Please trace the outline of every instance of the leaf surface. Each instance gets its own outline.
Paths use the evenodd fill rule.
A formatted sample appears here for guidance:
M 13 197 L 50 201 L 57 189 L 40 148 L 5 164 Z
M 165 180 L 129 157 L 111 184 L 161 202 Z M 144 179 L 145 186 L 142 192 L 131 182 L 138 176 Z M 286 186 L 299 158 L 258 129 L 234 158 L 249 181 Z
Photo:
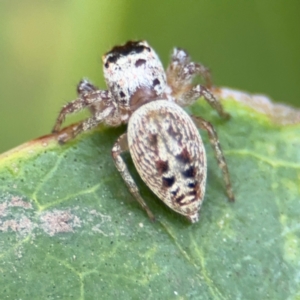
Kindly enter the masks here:
M 149 190 L 139 177 L 128 154 L 124 156 L 145 200 L 157 218 L 157 222 L 151 223 L 145 213 L 131 195 L 114 166 L 110 153 L 112 146 L 119 135 L 125 131 L 125 127 L 115 129 L 102 127 L 84 134 L 63 146 L 58 145 L 55 136 L 49 135 L 23 145 L 0 156 L 0 299 L 238 299 L 300 299 L 300 227 L 299 223 L 300 207 L 300 124 L 284 125 L 275 122 L 268 116 L 232 99 L 228 99 L 223 104 L 232 117 L 229 121 L 222 120 L 205 104 L 201 101 L 188 109 L 191 113 L 204 117 L 213 123 L 219 136 L 229 168 L 236 199 L 236 203 L 228 203 L 222 177 L 205 132 L 201 133 L 206 145 L 208 160 L 208 179 L 205 200 L 201 210 L 199 223 L 191 224 L 183 217 L 170 210 Z

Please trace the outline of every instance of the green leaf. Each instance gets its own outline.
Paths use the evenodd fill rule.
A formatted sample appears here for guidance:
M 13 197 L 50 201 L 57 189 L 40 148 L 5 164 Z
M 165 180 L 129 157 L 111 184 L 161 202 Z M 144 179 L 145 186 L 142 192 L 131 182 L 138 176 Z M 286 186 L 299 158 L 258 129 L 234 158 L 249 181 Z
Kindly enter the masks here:
M 191 224 L 183 217 L 170 210 L 146 186 L 139 178 L 128 153 L 124 156 L 145 200 L 157 218 L 156 222 L 152 223 L 128 190 L 114 166 L 110 153 L 112 145 L 125 128 L 101 128 L 84 134 L 63 146 L 57 144 L 55 136 L 49 135 L 23 145 L 0 156 L 0 299 L 231 299 L 300 299 L 300 196 L 300 126 L 297 118 L 300 114 L 290 109 L 295 116 L 288 115 L 280 119 L 276 112 L 265 109 L 266 105 L 256 104 L 251 108 L 240 100 L 236 93 L 235 98 L 224 101 L 224 106 L 232 117 L 229 121 L 222 120 L 202 101 L 187 109 L 192 113 L 203 116 L 215 125 L 227 160 L 236 198 L 235 204 L 227 201 L 223 180 L 205 133 L 201 133 L 205 142 L 208 158 L 208 176 L 207 189 L 199 223 Z M 225 97 L 225 88 L 218 93 Z M 279 123 L 295 123 L 286 126 Z

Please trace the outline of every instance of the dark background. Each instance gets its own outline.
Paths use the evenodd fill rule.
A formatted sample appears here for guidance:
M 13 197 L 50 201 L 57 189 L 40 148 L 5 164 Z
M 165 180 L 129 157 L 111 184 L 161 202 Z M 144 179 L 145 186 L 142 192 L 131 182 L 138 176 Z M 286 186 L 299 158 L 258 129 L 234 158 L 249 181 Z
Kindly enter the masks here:
M 146 39 L 156 50 L 166 66 L 172 47 L 179 46 L 187 49 L 195 61 L 200 61 L 211 68 L 215 85 L 226 86 L 255 93 L 265 93 L 276 101 L 283 102 L 299 107 L 300 77 L 300 1 L 295 0 L 267 1 L 262 0 L 252 1 L 233 0 L 189 1 L 178 0 L 166 1 L 119 0 L 109 1 L 90 0 L 30 1 L 6 1 L 2 0 L 0 4 L 0 96 L 0 153 L 33 138 L 49 133 L 61 106 L 76 97 L 75 89 L 78 81 L 83 77 L 87 77 L 104 89 L 101 56 L 113 46 L 131 39 Z M 69 123 L 78 120 L 70 117 Z

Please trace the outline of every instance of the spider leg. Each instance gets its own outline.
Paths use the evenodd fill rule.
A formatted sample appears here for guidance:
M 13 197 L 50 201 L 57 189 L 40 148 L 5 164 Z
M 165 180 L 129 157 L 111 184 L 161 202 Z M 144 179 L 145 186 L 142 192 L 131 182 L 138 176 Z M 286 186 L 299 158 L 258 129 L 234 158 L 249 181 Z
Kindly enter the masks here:
M 97 91 L 99 91 L 99 88 L 93 84 L 87 79 L 83 79 L 78 83 L 77 88 L 77 92 L 80 98 L 84 97 L 86 94 L 91 93 Z M 94 114 L 98 111 L 103 109 L 103 105 L 101 101 L 100 103 L 99 101 L 94 103 L 89 106 L 89 109 L 92 114 Z
M 115 143 L 112 149 L 111 153 L 115 163 L 115 165 L 129 189 L 131 193 L 147 213 L 149 218 L 153 221 L 155 218 L 153 214 L 140 194 L 138 188 L 127 167 L 122 157 L 121 158 L 121 153 L 128 150 L 127 133 L 125 133 L 120 136 Z
M 99 88 L 94 85 L 87 79 L 83 79 L 78 83 L 77 88 L 77 92 L 80 97 L 85 94 L 88 93 L 99 90 Z
M 177 104 L 181 106 L 186 106 L 191 104 L 199 98 L 203 96 L 206 101 L 216 110 L 221 117 L 228 119 L 230 115 L 224 111 L 223 107 L 220 102 L 209 90 L 212 86 L 211 79 L 210 70 L 201 64 L 189 61 L 191 60 L 187 52 L 179 48 L 175 48 L 172 55 L 171 62 L 166 72 L 167 76 L 167 81 L 172 90 L 172 95 L 176 100 Z M 205 82 L 205 86 L 199 84 L 195 86 L 192 85 L 192 81 L 197 75 L 202 76 Z
M 224 109 L 220 101 L 214 96 L 212 92 L 211 92 L 205 87 L 199 84 L 187 91 L 183 94 L 181 99 L 178 101 L 180 105 L 184 106 L 189 105 L 196 101 L 198 99 L 203 96 L 206 101 L 208 102 L 211 107 L 217 111 L 220 116 L 226 119 L 230 119 L 230 114 L 224 111 Z
M 195 122 L 198 127 L 206 131 L 207 131 L 209 138 L 210 142 L 215 153 L 216 158 L 220 169 L 222 170 L 223 178 L 225 182 L 226 186 L 226 190 L 229 200 L 233 202 L 235 200 L 233 192 L 227 165 L 217 134 L 212 124 L 200 117 L 192 116 L 193 121 Z
M 96 90 L 98 91 L 93 91 L 88 93 L 82 94 L 81 97 L 70 102 L 63 106 L 58 116 L 55 124 L 53 128 L 52 133 L 57 133 L 60 129 L 63 122 L 66 116 L 69 114 L 75 113 L 80 111 L 87 107 L 89 107 L 94 104 L 102 102 L 107 102 L 111 99 L 111 95 L 109 91 Z
M 84 120 L 78 124 L 74 126 L 68 127 L 64 130 L 58 135 L 58 139 L 59 143 L 63 144 L 68 141 L 75 138 L 78 134 L 82 133 L 82 132 L 90 130 L 106 120 L 108 118 L 109 118 L 114 109 L 113 107 L 108 107 L 102 111 L 96 113 L 91 117 Z
M 189 54 L 185 50 L 178 48 L 174 48 L 171 58 L 171 62 L 166 71 L 168 80 L 168 83 L 174 90 L 181 89 L 183 85 L 185 86 L 191 84 L 194 77 L 198 75 L 204 79 L 204 84 L 207 88 L 211 88 L 212 85 L 211 74 L 209 69 L 200 63 L 191 62 Z

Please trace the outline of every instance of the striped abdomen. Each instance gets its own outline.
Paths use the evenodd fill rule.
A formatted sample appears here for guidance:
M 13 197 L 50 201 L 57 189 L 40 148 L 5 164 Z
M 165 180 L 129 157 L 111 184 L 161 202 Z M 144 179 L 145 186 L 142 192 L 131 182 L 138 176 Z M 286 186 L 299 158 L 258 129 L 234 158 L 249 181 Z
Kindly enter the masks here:
M 206 169 L 207 171 L 205 150 L 197 128 L 189 116 L 184 110 L 174 103 L 166 100 L 159 100 L 145 104 L 135 111 L 131 117 L 128 124 L 128 140 L 129 148 L 133 161 L 138 172 L 143 180 L 154 193 L 173 210 L 185 216 L 193 222 L 198 221 L 198 212 L 201 206 L 205 192 L 206 176 Z

